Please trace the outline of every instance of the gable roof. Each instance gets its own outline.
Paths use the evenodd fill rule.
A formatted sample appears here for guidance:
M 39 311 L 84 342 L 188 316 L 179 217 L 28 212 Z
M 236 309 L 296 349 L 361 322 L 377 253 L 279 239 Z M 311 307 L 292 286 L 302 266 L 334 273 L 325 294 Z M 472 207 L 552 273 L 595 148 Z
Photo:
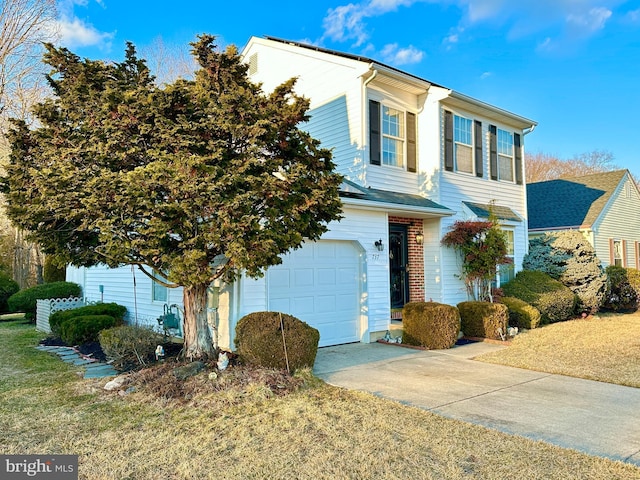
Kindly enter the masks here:
M 529 230 L 565 229 L 572 228 L 589 228 L 595 223 L 618 186 L 628 172 L 627 170 L 613 171 L 582 176 L 527 184 L 528 220 Z
M 492 212 L 499 220 L 515 221 L 519 222 L 523 219 L 508 207 L 496 205 L 476 203 L 472 202 L 465 201 L 461 202 L 475 215 L 480 218 L 488 218 Z

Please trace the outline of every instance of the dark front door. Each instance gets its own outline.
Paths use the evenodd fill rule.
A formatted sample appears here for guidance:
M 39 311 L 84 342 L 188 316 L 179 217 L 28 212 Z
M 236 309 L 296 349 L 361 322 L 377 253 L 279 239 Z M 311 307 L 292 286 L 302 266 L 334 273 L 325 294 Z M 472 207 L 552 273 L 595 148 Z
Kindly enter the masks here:
M 408 275 L 408 254 L 407 231 L 406 225 L 390 224 L 389 231 L 389 246 L 390 280 L 391 308 L 402 308 L 409 300 Z

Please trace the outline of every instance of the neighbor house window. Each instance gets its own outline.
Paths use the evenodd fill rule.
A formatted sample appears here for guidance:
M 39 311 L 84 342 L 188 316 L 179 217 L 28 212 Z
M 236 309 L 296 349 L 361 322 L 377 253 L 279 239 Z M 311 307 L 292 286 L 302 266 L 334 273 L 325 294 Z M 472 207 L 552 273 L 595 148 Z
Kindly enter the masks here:
M 612 245 L 613 247 L 611 252 L 613 261 L 613 265 L 623 267 L 623 245 L 621 240 L 613 240 Z
M 152 285 L 152 301 L 164 302 L 166 303 L 168 299 L 168 288 L 153 280 Z M 154 272 L 153 277 L 161 280 L 166 282 L 166 279 L 162 276 Z
M 473 120 L 456 115 L 454 115 L 454 167 L 457 172 L 473 173 L 473 144 L 472 121 Z
M 369 105 L 370 149 L 370 164 L 379 165 L 401 168 L 411 172 L 416 172 L 416 118 L 415 114 L 370 100 Z

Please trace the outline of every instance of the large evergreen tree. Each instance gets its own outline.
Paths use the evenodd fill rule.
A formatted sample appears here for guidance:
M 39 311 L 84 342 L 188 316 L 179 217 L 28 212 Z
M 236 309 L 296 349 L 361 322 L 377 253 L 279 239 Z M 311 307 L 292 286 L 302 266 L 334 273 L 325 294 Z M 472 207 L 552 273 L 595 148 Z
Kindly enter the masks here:
M 185 352 L 190 358 L 212 355 L 217 347 L 208 330 L 206 311 L 206 290 L 214 279 L 234 280 L 242 272 L 254 277 L 262 275 L 266 267 L 282 262 L 278 256 L 301 245 L 304 239 L 317 240 L 326 230 L 327 223 L 340 217 L 341 205 L 337 192 L 342 177 L 335 174 L 330 152 L 298 127 L 307 120 L 308 101 L 294 93 L 294 79 L 286 82 L 267 95 L 247 78 L 247 69 L 233 46 L 219 52 L 213 36 L 203 35 L 193 45 L 192 51 L 200 67 L 193 80 L 178 80 L 162 88 L 155 85 L 144 61 L 139 59 L 132 44 L 127 47 L 125 61 L 111 64 L 81 59 L 66 49 L 48 45 L 44 61 L 53 68 L 49 80 L 56 96 L 36 106 L 39 128 L 32 129 L 17 121 L 11 135 L 12 153 L 4 184 L 11 220 L 31 233 L 47 253 L 77 266 L 135 264 L 148 274 L 163 274 L 173 286 L 184 286 L 185 328 Z

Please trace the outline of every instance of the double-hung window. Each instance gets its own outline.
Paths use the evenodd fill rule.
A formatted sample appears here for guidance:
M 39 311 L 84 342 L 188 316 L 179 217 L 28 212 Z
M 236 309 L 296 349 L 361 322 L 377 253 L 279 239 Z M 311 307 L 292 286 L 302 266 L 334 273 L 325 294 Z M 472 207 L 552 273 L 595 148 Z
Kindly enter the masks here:
M 158 302 L 162 302 L 166 303 L 168 300 L 168 288 L 161 284 L 156 281 L 152 281 L 152 301 Z M 165 282 L 167 281 L 163 276 L 159 275 L 154 271 L 153 277 Z
M 370 151 L 370 163 L 374 165 L 381 165 L 405 169 L 410 172 L 416 172 L 417 163 L 416 138 L 416 115 L 370 99 L 369 104 L 369 129 Z
M 507 250 L 506 256 L 511 260 L 511 263 L 499 265 L 500 285 L 502 285 L 510 281 L 514 278 L 515 274 L 514 258 L 515 254 L 514 231 L 512 230 L 502 230 L 505 235 Z
M 455 171 L 469 173 L 473 173 L 473 132 L 472 134 L 473 123 L 471 119 L 465 118 L 454 114 L 454 167 Z
M 498 180 L 513 181 L 514 179 L 514 148 L 513 133 L 501 129 L 497 129 L 498 164 Z

